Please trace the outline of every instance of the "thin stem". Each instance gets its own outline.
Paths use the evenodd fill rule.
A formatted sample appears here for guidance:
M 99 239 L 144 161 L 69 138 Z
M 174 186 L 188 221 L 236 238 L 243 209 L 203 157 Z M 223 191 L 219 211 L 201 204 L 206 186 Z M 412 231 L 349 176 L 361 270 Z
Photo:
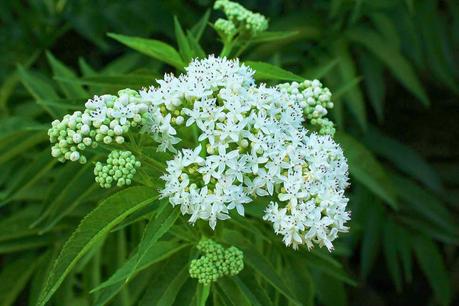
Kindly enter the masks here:
M 206 302 L 209 296 L 210 290 L 210 285 L 203 285 L 201 288 L 201 294 L 199 300 L 199 306 L 205 306 L 206 304 Z

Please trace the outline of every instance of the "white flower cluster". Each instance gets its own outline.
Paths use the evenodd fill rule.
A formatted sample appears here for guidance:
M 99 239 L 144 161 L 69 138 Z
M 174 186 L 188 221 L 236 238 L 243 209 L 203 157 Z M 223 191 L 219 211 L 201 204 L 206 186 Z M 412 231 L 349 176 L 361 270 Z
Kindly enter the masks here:
M 168 197 L 172 205 L 179 205 L 182 213 L 191 215 L 190 222 L 194 223 L 198 219 L 208 220 L 211 227 L 215 228 L 217 221 L 228 219 L 231 210 L 235 209 L 240 215 L 244 215 L 244 206 L 250 203 L 258 196 L 272 197 L 273 202 L 266 210 L 265 219 L 272 222 L 276 233 L 284 236 L 284 243 L 295 248 L 302 243 L 311 248 L 314 243 L 331 249 L 338 232 L 347 231 L 345 223 L 349 218 L 349 213 L 345 211 L 347 200 L 343 193 L 348 184 L 347 163 L 339 146 L 328 136 L 317 135 L 304 128 L 305 120 L 304 113 L 309 104 L 301 102 L 297 92 L 264 85 L 255 85 L 253 77 L 254 71 L 235 60 L 228 60 L 211 56 L 206 59 L 193 61 L 186 69 L 186 73 L 176 78 L 170 75 L 160 82 L 158 88 L 153 87 L 140 93 L 143 102 L 149 105 L 149 130 L 160 144 L 158 149 L 176 152 L 173 145 L 180 141 L 176 128 L 179 124 L 198 129 L 198 140 L 201 144 L 193 149 L 183 149 L 176 153 L 175 158 L 167 163 L 166 173 L 162 178 L 166 184 L 161 193 L 162 197 Z
M 89 146 L 94 147 L 99 143 L 109 144 L 113 142 L 120 144 L 124 142 L 124 134 L 128 132 L 130 127 L 138 126 L 142 120 L 142 114 L 146 112 L 147 108 L 146 104 L 141 102 L 139 94 L 135 90 L 126 89 L 118 92 L 118 96 L 108 95 L 96 96 L 85 103 L 85 111 L 77 111 L 70 115 L 65 115 L 61 121 L 57 120 L 52 122 L 52 126 L 48 131 L 50 141 L 53 145 L 51 152 L 52 156 L 57 158 L 62 162 L 66 160 L 86 162 L 86 157 L 81 153 Z
M 269 87 L 264 84 L 256 85 L 253 77 L 254 71 L 237 60 L 209 56 L 205 59 L 193 61 L 181 76 L 166 75 L 163 80 L 157 80 L 158 86 L 137 92 L 127 89 L 119 92 L 119 97 L 107 95 L 88 100 L 85 111 L 65 116 L 62 121 L 55 121 L 49 131 L 50 139 L 53 144 L 52 155 L 62 160 L 79 160 L 85 162 L 85 157 L 79 154 L 88 146 L 94 146 L 97 142 L 112 143 L 124 143 L 124 134 L 133 126 L 139 126 L 158 143 L 158 151 L 175 153 L 174 158 L 167 162 L 166 172 L 162 177 L 166 184 L 160 192 L 163 198 L 169 198 L 170 204 L 180 206 L 182 214 L 190 215 L 189 221 L 193 223 L 200 219 L 208 221 L 211 227 L 215 228 L 217 221 L 230 218 L 230 211 L 234 210 L 242 216 L 245 212 L 245 205 L 250 205 L 258 197 L 267 197 L 273 202 L 266 208 L 264 219 L 273 223 L 274 231 L 283 237 L 284 243 L 295 248 L 303 244 L 311 247 L 315 244 L 332 249 L 332 242 L 339 232 L 347 231 L 345 224 L 349 217 L 346 206 L 348 200 L 343 193 L 348 184 L 347 164 L 341 149 L 328 134 L 332 134 L 334 126 L 325 124 L 327 109 L 332 107 L 330 92 L 317 80 Z M 193 133 L 199 143 L 198 147 L 181 149 L 177 144 Z M 305 126 L 318 125 L 321 129 L 319 134 L 310 131 Z

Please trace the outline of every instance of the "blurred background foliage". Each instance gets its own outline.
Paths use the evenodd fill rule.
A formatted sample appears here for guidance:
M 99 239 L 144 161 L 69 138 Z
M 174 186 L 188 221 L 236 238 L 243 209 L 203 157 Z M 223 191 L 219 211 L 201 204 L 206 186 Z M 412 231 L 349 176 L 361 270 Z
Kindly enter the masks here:
M 271 62 L 304 77 L 321 79 L 334 93 L 335 107 L 333 117 L 338 127 L 337 140 L 343 145 L 349 161 L 352 180 L 350 208 L 352 212 L 351 232 L 339 238 L 335 253 L 299 251 L 292 256 L 286 281 L 305 295 L 304 303 L 330 306 L 349 305 L 457 305 L 459 301 L 459 153 L 459 2 L 434 0 L 376 0 L 256 1 L 243 1 L 244 6 L 266 15 L 270 21 L 270 31 L 289 31 L 272 39 L 260 38 L 259 44 L 247 47 L 241 59 Z M 110 193 L 96 188 L 91 167 L 69 164 L 59 165 L 51 158 L 46 132 L 52 119 L 79 108 L 93 94 L 110 93 L 126 87 L 139 88 L 153 83 L 155 78 L 172 69 L 156 60 L 128 49 L 107 36 L 108 32 L 163 40 L 176 48 L 173 16 L 177 16 L 184 28 L 191 28 L 214 2 L 203 0 L 173 1 L 51 0 L 2 0 L 0 8 L 0 305 L 34 305 L 49 264 L 69 235 L 87 212 Z M 89 290 L 113 273 L 127 257 L 139 239 L 140 227 L 128 231 L 120 230 L 109 236 L 103 248 L 84 257 L 60 289 L 51 305 L 92 305 Z M 134 305 L 148 284 L 134 280 L 112 300 L 114 305 Z M 207 53 L 218 52 L 217 36 L 209 27 L 199 41 Z

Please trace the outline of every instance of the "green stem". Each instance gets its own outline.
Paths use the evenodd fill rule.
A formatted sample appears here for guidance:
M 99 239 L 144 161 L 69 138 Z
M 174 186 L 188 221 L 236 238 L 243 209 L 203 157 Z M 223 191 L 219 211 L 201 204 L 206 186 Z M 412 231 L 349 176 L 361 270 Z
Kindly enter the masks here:
M 203 285 L 201 288 L 201 293 L 198 304 L 200 306 L 205 306 L 206 304 L 206 302 L 209 296 L 210 290 L 210 285 Z
M 228 40 L 230 41 L 225 41 L 224 44 L 223 48 L 219 56 L 222 57 L 229 57 L 230 54 L 234 45 L 234 41 L 232 40 Z

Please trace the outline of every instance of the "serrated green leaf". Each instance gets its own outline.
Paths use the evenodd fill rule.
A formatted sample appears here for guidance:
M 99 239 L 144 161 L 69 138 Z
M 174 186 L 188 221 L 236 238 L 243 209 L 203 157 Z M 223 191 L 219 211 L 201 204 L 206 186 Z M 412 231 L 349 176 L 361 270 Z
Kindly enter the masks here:
M 341 132 L 337 132 L 336 137 L 337 141 L 342 145 L 345 155 L 348 160 L 350 173 L 357 180 L 375 194 L 380 197 L 394 209 L 398 209 L 397 199 L 394 186 L 384 169 L 369 150 L 351 136 Z
M 106 236 L 115 225 L 122 221 L 125 217 L 139 209 L 151 203 L 157 198 L 157 194 L 153 189 L 145 187 L 132 187 L 121 191 L 108 198 L 101 203 L 90 213 L 83 219 L 76 230 L 65 244 L 48 276 L 47 281 L 40 295 L 39 301 L 37 305 L 41 306 L 45 305 L 81 257 L 91 249 L 95 244 Z
M 182 60 L 179 53 L 171 46 L 163 42 L 156 40 L 137 37 L 121 35 L 119 34 L 109 33 L 108 36 L 129 47 L 144 54 L 169 64 L 179 69 L 183 70 L 185 64 Z
M 255 79 L 260 80 L 275 80 L 292 81 L 296 81 L 301 82 L 305 79 L 291 72 L 277 66 L 267 63 L 261 62 L 247 61 L 243 63 L 255 70 L 255 76 L 254 74 Z

